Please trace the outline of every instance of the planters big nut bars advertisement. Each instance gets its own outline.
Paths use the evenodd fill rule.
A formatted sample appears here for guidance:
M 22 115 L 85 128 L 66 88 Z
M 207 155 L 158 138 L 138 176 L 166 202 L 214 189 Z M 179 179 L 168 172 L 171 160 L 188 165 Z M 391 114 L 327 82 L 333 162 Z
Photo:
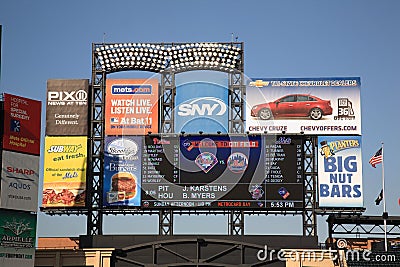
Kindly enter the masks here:
M 319 195 L 319 207 L 363 207 L 362 169 L 361 146 L 361 136 L 320 136 L 318 139 L 318 175 L 319 185 L 318 189 Z

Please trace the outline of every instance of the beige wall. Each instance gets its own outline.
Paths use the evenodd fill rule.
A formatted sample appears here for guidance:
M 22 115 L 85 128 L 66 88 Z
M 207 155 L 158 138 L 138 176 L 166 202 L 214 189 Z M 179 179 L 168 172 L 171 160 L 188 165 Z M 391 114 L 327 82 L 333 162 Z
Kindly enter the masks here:
M 286 259 L 286 267 L 338 267 L 338 260 L 334 261 L 334 259 L 338 258 L 338 253 L 343 254 L 344 251 L 339 251 L 331 250 L 333 251 L 321 250 L 283 250 L 285 251 L 284 255 Z M 341 258 L 342 260 L 343 266 L 347 266 L 346 261 L 345 263 L 344 254 Z
M 111 267 L 111 258 L 114 248 L 108 248 L 106 249 L 40 249 L 36 250 L 35 257 L 35 266 L 49 266 L 56 267 L 79 266 L 106 267 Z

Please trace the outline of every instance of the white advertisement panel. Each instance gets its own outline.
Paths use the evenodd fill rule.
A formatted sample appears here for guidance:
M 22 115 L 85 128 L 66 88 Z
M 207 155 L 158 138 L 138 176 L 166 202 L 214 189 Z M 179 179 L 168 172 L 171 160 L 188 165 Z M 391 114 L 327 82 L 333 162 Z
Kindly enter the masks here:
M 0 196 L 0 207 L 2 208 L 36 212 L 38 208 L 38 193 L 39 171 L 39 163 L 40 157 L 32 155 L 18 153 L 4 150 L 2 154 L 1 191 Z
M 297 134 L 301 133 L 309 135 L 332 134 L 348 135 L 355 134 L 361 134 L 360 82 L 360 78 L 356 77 L 348 78 L 277 78 L 253 79 L 248 85 L 246 89 L 246 131 L 253 133 L 279 133 Z
M 322 207 L 363 207 L 362 167 L 361 142 L 361 136 L 318 136 L 318 184 L 319 206 Z

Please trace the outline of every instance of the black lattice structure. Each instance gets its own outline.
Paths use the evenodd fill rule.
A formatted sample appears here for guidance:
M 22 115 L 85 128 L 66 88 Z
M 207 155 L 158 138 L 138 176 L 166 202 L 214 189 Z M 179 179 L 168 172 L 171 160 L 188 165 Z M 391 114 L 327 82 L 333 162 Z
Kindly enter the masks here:
M 105 83 L 107 75 L 111 73 L 130 70 L 150 71 L 161 74 L 161 122 L 160 133 L 172 133 L 174 128 L 174 98 L 176 93 L 175 74 L 193 70 L 209 70 L 226 72 L 229 76 L 229 82 L 228 86 L 230 99 L 231 111 L 229 122 L 229 133 L 244 133 L 244 101 L 243 97 L 245 88 L 244 80 L 243 43 L 131 43 L 103 44 L 93 44 L 92 51 L 92 84 L 89 145 L 88 160 L 88 209 L 87 232 L 92 235 L 102 235 L 102 218 L 104 211 L 102 203 L 102 183 L 104 159 L 103 152 L 105 132 L 104 128 L 105 110 Z M 161 210 L 159 214 L 159 234 L 164 235 L 173 235 L 173 211 Z
M 317 145 L 317 137 L 307 137 L 304 141 L 304 159 L 305 157 L 304 166 L 304 200 L 303 223 L 303 235 L 308 236 L 313 236 L 317 235 L 317 231 L 316 212 L 315 213 L 316 205 L 316 198 L 317 176 L 317 164 L 315 154 L 316 149 Z
M 328 217 L 327 222 L 328 222 L 329 238 L 333 240 L 332 238 L 339 236 L 359 237 L 364 236 L 370 237 L 375 236 L 384 236 L 384 221 L 382 216 L 373 216 L 351 215 L 332 214 Z M 389 236 L 396 237 L 400 236 L 400 216 L 389 216 L 386 221 L 387 225 L 387 235 Z
M 102 235 L 103 215 L 114 214 L 147 214 L 159 216 L 159 235 L 173 235 L 173 229 L 174 215 L 179 214 L 199 215 L 204 214 L 223 214 L 228 216 L 228 235 L 244 235 L 244 220 L 247 215 L 262 214 L 303 215 L 303 236 L 317 236 L 317 225 L 316 218 L 317 214 L 327 215 L 337 213 L 336 209 L 318 209 L 316 190 L 317 186 L 317 136 L 304 136 L 304 210 L 282 211 L 267 210 L 263 211 L 249 211 L 235 210 L 218 211 L 192 210 L 188 211 L 176 210 L 139 210 L 133 207 L 110 208 L 104 207 L 102 201 L 104 166 L 105 110 L 106 82 L 108 74 L 124 71 L 146 71 L 160 74 L 160 119 L 159 132 L 169 134 L 174 132 L 174 115 L 176 88 L 176 74 L 196 70 L 207 70 L 227 73 L 228 77 L 229 101 L 229 133 L 236 133 L 243 134 L 245 130 L 245 108 L 244 44 L 237 42 L 230 43 L 113 43 L 109 44 L 101 43 L 92 45 L 92 82 L 90 88 L 90 96 L 89 121 L 90 129 L 88 143 L 87 194 L 86 208 L 42 208 L 47 214 L 54 215 L 72 214 L 79 215 L 87 215 L 87 235 Z M 340 209 L 341 214 L 355 213 L 359 214 L 365 209 Z

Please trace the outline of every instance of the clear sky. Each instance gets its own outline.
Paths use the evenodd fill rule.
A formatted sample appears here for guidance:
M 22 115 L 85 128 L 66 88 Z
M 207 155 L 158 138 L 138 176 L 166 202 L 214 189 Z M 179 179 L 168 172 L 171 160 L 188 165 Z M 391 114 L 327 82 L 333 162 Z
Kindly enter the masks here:
M 384 160 L 386 182 L 387 206 L 390 215 L 400 215 L 399 197 L 400 179 L 398 171 L 400 145 L 397 139 L 400 135 L 399 105 L 400 49 L 400 1 L 394 0 L 302 0 L 277 0 L 259 1 L 249 0 L 189 1 L 185 0 L 157 1 L 112 1 L 98 0 L 94 1 L 2 0 L 0 4 L 0 23 L 3 27 L 1 74 L 0 91 L 43 101 L 43 115 L 46 97 L 46 83 L 48 79 L 64 79 L 91 78 L 91 43 L 108 42 L 230 42 L 232 34 L 244 43 L 245 59 L 245 74 L 249 77 L 361 77 L 361 84 L 364 199 L 367 215 L 381 215 L 383 206 L 376 206 L 374 200 L 380 192 L 382 163 L 374 170 L 368 163 L 369 158 L 385 143 Z M 301 216 L 255 216 L 246 219 L 245 232 L 249 234 L 302 234 Z M 38 236 L 75 236 L 86 233 L 86 216 L 52 217 L 38 213 Z M 105 216 L 104 233 L 156 233 L 158 229 L 157 216 Z M 227 233 L 227 219 L 221 216 L 195 217 L 178 216 L 175 221 L 175 233 Z M 327 230 L 326 217 L 318 217 L 318 231 L 321 241 L 325 240 Z M 42 124 L 44 133 L 44 115 Z

